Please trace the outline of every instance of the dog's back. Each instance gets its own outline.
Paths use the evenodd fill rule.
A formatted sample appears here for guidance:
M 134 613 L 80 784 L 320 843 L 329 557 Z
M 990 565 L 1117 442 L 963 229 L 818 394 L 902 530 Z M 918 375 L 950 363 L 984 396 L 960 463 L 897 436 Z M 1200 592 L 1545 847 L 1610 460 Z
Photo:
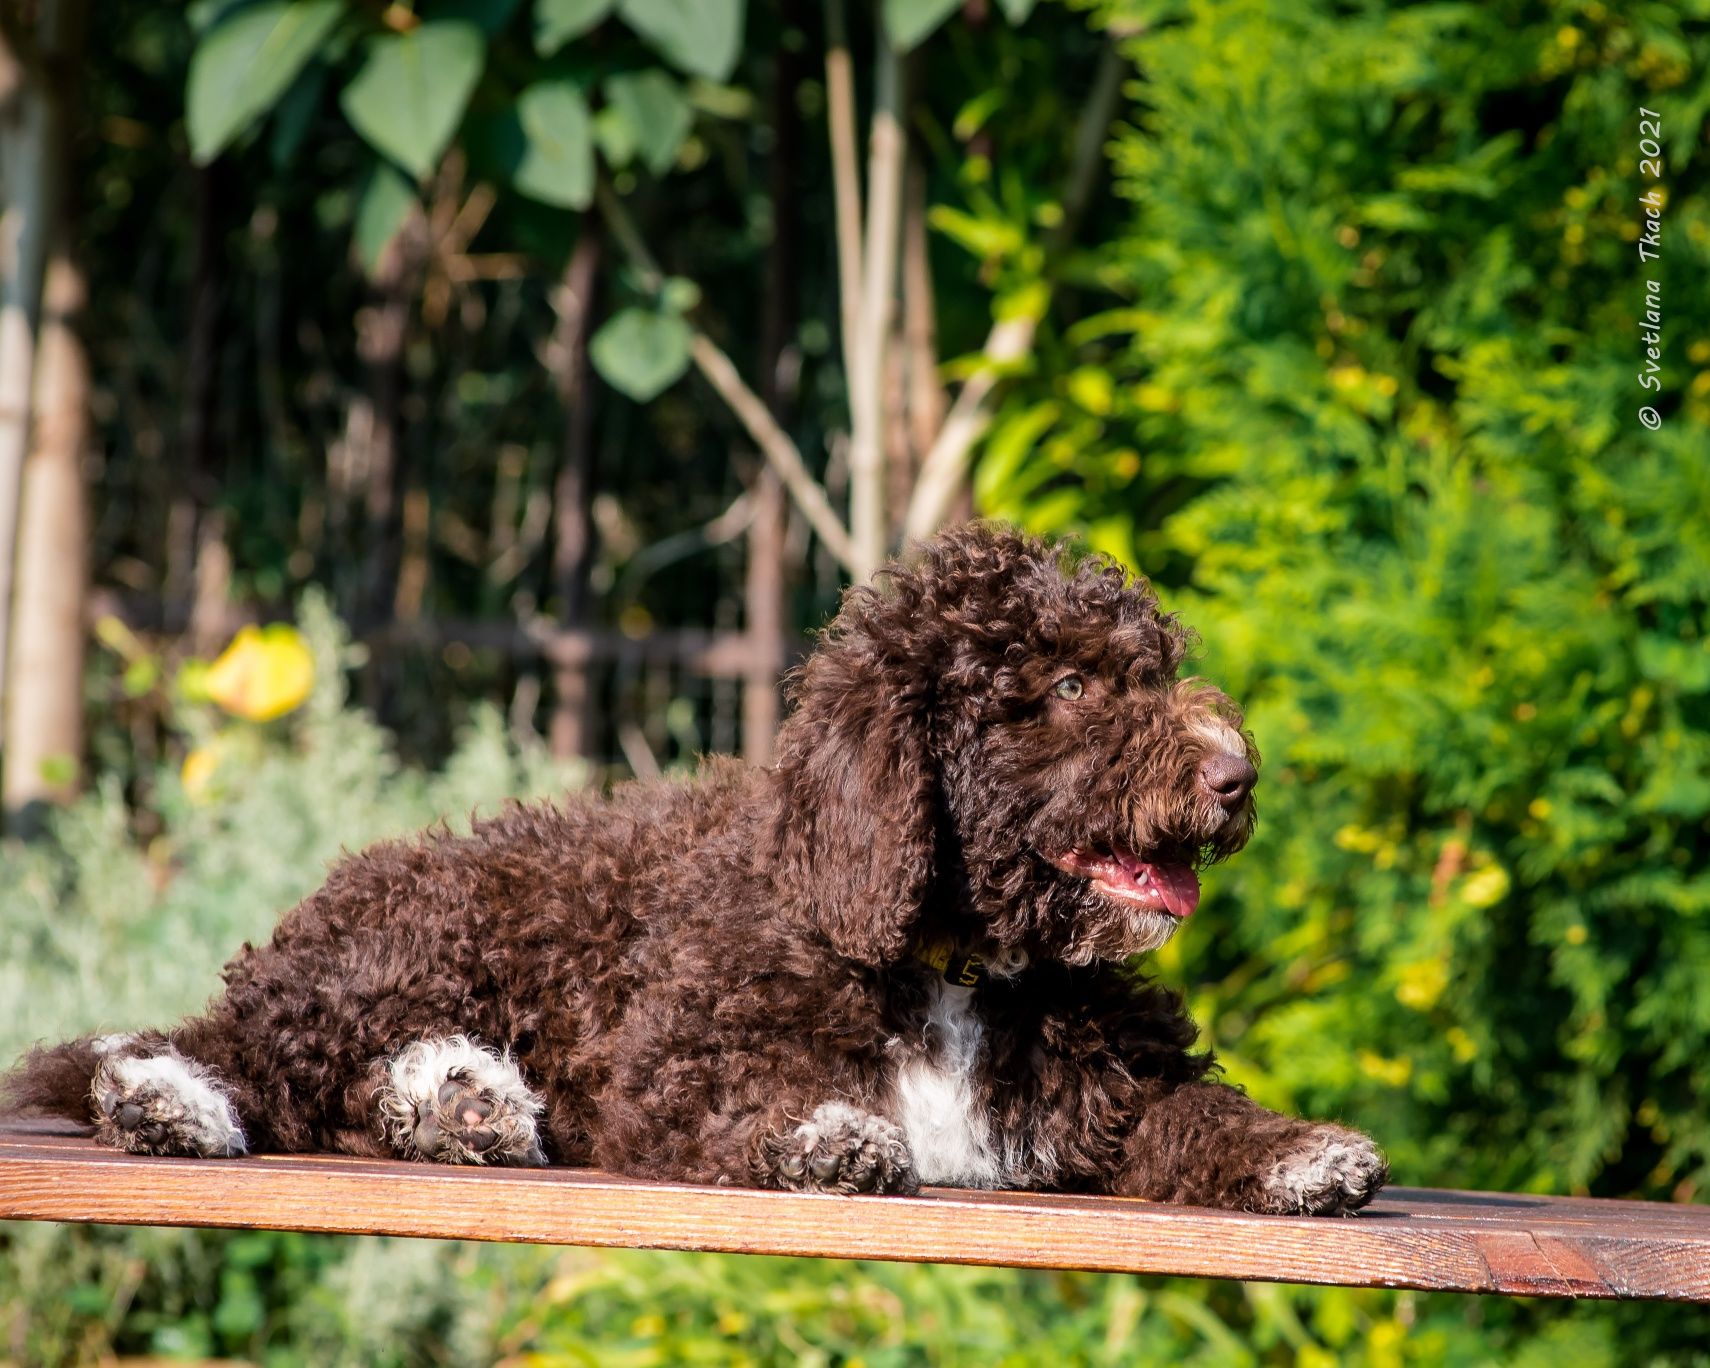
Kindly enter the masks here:
M 589 1109 L 608 1073 L 605 1048 L 646 969 L 648 937 L 670 938 L 697 870 L 755 846 L 733 830 L 762 820 L 761 805 L 741 791 L 755 788 L 761 773 L 715 760 L 694 779 L 627 784 L 610 795 L 508 807 L 460 837 L 441 827 L 407 840 L 383 842 L 337 862 L 324 885 L 283 917 L 270 942 L 244 946 L 223 971 L 226 989 L 203 1014 L 169 1030 L 89 1037 L 32 1051 L 5 1082 L 8 1105 L 95 1122 L 104 1139 L 139 1152 L 241 1153 L 249 1149 L 335 1149 L 379 1155 L 394 1149 L 369 1123 L 383 1082 L 374 1066 L 420 1041 L 504 1042 L 503 1064 L 523 1069 L 548 1102 L 539 1120 L 562 1161 L 586 1158 Z M 172 1068 L 142 1069 L 143 1058 L 179 1060 Z M 158 1105 L 124 1103 L 141 1090 Z M 220 1079 L 223 1107 L 205 1084 Z

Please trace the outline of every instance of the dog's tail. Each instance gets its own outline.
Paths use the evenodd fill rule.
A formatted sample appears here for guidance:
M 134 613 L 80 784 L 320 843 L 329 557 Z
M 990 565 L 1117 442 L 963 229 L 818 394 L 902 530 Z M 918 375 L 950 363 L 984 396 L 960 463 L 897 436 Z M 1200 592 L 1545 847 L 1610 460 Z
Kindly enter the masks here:
M 29 1050 L 13 1069 L 0 1078 L 0 1111 L 45 1114 L 65 1117 L 88 1123 L 93 1119 L 91 1095 L 92 1085 L 102 1059 L 101 1036 L 87 1036 L 60 1044 L 36 1046 Z

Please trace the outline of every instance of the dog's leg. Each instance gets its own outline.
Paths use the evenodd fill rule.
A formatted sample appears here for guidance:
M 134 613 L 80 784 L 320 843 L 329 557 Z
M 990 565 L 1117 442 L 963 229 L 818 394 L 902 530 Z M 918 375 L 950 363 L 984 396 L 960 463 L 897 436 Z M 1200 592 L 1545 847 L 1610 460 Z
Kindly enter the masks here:
M 899 1127 L 876 1115 L 839 1101 L 819 1104 L 807 1119 L 788 1129 L 767 1128 L 760 1138 L 758 1167 L 769 1184 L 787 1190 L 847 1193 L 913 1193 L 919 1187 L 905 1135 Z
M 1369 1202 L 1388 1179 L 1387 1163 L 1375 1143 L 1363 1134 L 1337 1125 L 1296 1120 L 1265 1109 L 1231 1087 L 1213 1083 L 1186 1083 L 1162 1094 L 1146 1107 L 1128 1139 L 1126 1161 L 1111 1189 L 1123 1195 L 1282 1214 L 1335 1215 L 1350 1213 Z
M 544 1103 L 526 1084 L 511 1057 L 483 1047 L 461 1035 L 417 1041 L 373 1065 L 375 1118 L 392 1150 L 401 1157 L 459 1163 L 540 1166 L 547 1163 L 539 1141 L 538 1120 Z
M 98 1142 L 130 1153 L 187 1157 L 233 1157 L 248 1152 L 248 1140 L 230 1093 L 215 1070 L 190 1058 L 158 1035 L 104 1036 L 93 1043 L 102 1056 L 91 1083 L 90 1094 Z

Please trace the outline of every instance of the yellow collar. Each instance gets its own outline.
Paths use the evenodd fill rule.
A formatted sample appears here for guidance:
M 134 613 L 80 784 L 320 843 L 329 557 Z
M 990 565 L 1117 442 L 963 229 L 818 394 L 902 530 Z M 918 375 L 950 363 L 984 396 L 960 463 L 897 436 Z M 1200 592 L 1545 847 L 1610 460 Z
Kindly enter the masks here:
M 913 958 L 939 972 L 946 983 L 960 987 L 975 988 L 986 979 L 988 972 L 984 956 L 949 938 L 942 938 L 928 941 L 916 941 L 912 948 Z

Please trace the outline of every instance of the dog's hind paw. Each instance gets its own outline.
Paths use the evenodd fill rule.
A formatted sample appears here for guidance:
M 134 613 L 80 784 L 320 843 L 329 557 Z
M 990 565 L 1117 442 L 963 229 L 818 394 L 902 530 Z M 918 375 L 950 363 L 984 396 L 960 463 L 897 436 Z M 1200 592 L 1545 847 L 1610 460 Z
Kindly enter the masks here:
M 393 1149 L 403 1157 L 459 1163 L 543 1166 L 546 1162 L 537 1131 L 542 1102 L 526 1085 L 514 1061 L 462 1036 L 414 1042 L 384 1064 L 386 1079 L 379 1097 L 385 1131 Z
M 168 1047 L 162 1053 L 145 1057 L 118 1053 L 129 1041 L 121 1040 L 108 1051 L 90 1085 L 98 1142 L 135 1154 L 207 1158 L 239 1156 L 247 1152 L 247 1141 L 235 1109 L 214 1072 Z
M 1336 1125 L 1317 1125 L 1276 1158 L 1262 1178 L 1263 1210 L 1279 1214 L 1346 1215 L 1370 1202 L 1388 1179 L 1387 1162 L 1375 1143 L 1363 1134 Z
M 847 1104 L 829 1101 L 817 1107 L 809 1119 L 788 1132 L 769 1136 L 764 1145 L 765 1164 L 775 1185 L 789 1190 L 841 1193 L 909 1194 L 918 1190 L 918 1183 L 904 1131 L 887 1120 Z

